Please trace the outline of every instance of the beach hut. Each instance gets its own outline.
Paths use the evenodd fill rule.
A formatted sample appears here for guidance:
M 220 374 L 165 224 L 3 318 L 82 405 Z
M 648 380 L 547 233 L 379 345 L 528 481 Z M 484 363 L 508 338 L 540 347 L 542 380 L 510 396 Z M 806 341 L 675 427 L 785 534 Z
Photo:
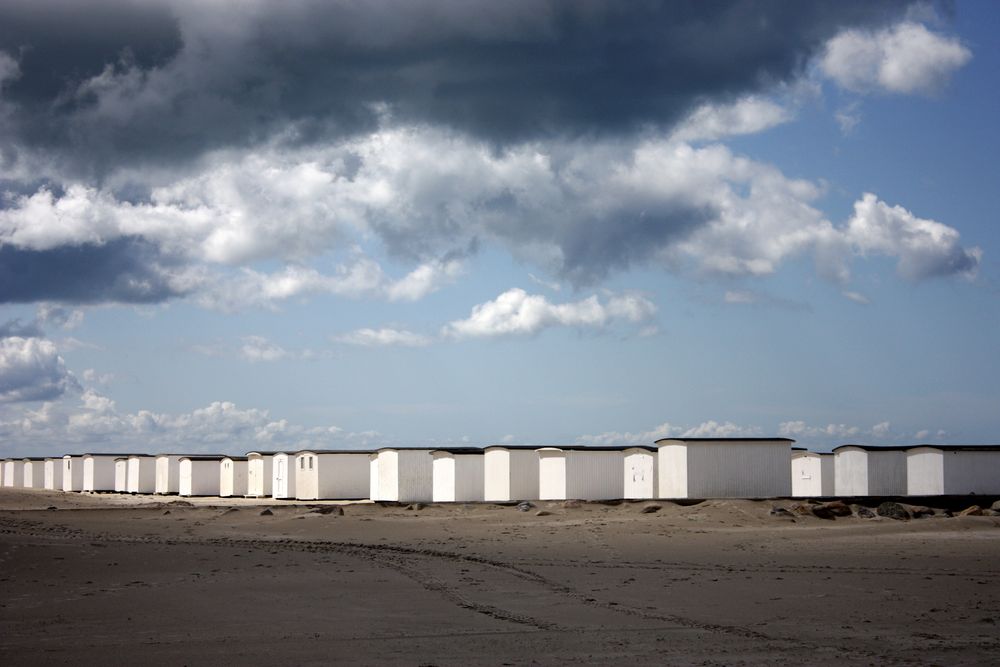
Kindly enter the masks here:
M 376 451 L 378 470 L 378 475 L 376 493 L 372 500 L 407 502 L 432 501 L 433 495 L 433 467 L 430 449 L 406 448 L 383 448 Z
M 655 442 L 658 452 L 658 496 L 662 498 L 754 498 L 787 497 L 791 494 L 791 478 L 789 470 L 790 448 L 794 441 L 786 438 L 665 438 Z
M 87 453 L 82 456 L 83 466 L 83 483 L 82 490 L 91 492 L 114 491 L 116 479 L 116 460 L 123 457 L 123 454 L 101 453 Z M 124 458 L 128 457 L 127 453 Z
M 858 496 L 900 496 L 907 494 L 907 479 L 906 446 L 875 447 L 853 444 L 834 448 L 835 460 L 834 484 L 835 495 L 843 497 Z
M 655 447 L 631 447 L 623 451 L 624 480 L 623 493 L 623 498 L 636 500 L 657 498 L 657 460 Z
M 66 492 L 78 492 L 83 490 L 83 457 L 78 455 L 65 455 L 62 459 L 62 489 Z
M 179 461 L 179 496 L 218 496 L 220 492 L 220 464 L 224 457 L 219 455 L 201 455 L 197 456 L 182 456 Z
M 437 502 L 472 502 L 484 500 L 484 451 L 479 448 L 445 448 L 431 451 L 432 465 L 432 501 Z
M 40 489 L 44 487 L 44 458 L 29 457 L 22 460 L 22 483 L 23 487 Z
M 24 465 L 23 459 L 5 459 L 3 466 L 3 487 L 20 487 L 23 485 Z
M 126 493 L 128 486 L 128 457 L 122 457 L 114 459 L 114 491 L 120 493 Z
M 791 458 L 792 497 L 830 497 L 835 495 L 835 456 L 831 453 L 820 453 L 808 451 L 803 448 L 793 448 Z
M 154 493 L 164 495 L 179 493 L 179 481 L 180 477 L 179 462 L 183 455 L 177 454 L 159 454 L 155 456 L 155 478 Z
M 305 450 L 296 453 L 294 460 L 295 476 L 295 498 L 303 500 L 328 499 L 361 499 L 368 498 L 370 493 L 370 467 L 368 451 L 346 450 Z
M 59 458 L 46 458 L 44 464 L 44 488 L 50 490 L 62 490 L 63 486 L 62 480 L 63 464 L 63 460 L 60 456 Z
M 484 500 L 490 502 L 509 502 L 539 498 L 539 458 L 536 452 L 539 447 L 532 445 L 508 445 L 506 446 L 491 446 L 484 449 L 483 459 L 484 471 Z
M 133 454 L 128 457 L 127 462 L 128 467 L 127 476 L 127 492 L 134 494 L 153 494 L 156 490 L 157 456 L 141 454 Z
M 247 468 L 248 461 L 247 457 L 235 456 L 237 457 L 226 457 L 221 460 L 219 468 L 219 497 L 247 496 Z
M 269 497 L 272 493 L 272 484 L 273 480 L 272 463 L 273 452 L 247 452 L 247 497 Z
M 906 464 L 907 494 L 916 496 L 933 495 L 1000 495 L 1000 446 L 921 445 L 906 450 Z
M 539 461 L 539 500 L 564 500 L 569 499 L 592 500 L 621 499 L 624 493 L 623 449 L 619 447 L 544 447 L 537 450 Z
M 296 479 L 294 467 L 295 461 L 295 453 L 283 452 L 277 452 L 272 455 L 272 497 L 276 499 L 291 499 L 296 497 Z

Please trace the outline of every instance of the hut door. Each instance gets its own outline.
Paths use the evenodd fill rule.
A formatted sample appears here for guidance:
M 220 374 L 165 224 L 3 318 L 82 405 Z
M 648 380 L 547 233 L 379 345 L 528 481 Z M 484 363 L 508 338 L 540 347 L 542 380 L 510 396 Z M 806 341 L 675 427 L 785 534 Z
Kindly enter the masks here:
M 285 478 L 285 459 L 280 458 L 276 460 L 277 470 L 276 481 L 278 482 L 277 495 L 282 497 L 287 496 Z

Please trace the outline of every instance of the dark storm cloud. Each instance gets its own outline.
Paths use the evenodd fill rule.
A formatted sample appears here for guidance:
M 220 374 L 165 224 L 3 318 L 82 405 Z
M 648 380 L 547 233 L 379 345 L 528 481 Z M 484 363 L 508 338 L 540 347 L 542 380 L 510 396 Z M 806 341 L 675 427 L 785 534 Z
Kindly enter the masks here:
M 8 83 L 3 96 L 13 108 L 12 130 L 21 144 L 44 148 L 79 168 L 98 174 L 126 162 L 162 162 L 189 158 L 214 147 L 248 145 L 282 132 L 292 141 L 311 142 L 373 129 L 387 111 L 393 121 L 451 127 L 499 145 L 546 136 L 586 136 L 634 131 L 647 126 L 668 126 L 698 101 L 728 99 L 794 77 L 825 40 L 846 26 L 885 22 L 905 9 L 901 2 L 848 1 L 644 2 L 513 1 L 503 2 L 380 1 L 348 2 L 242 3 L 36 2 L 0 4 L 0 48 L 20 61 L 21 78 Z
M 38 301 L 52 301 L 72 303 L 93 303 L 108 302 L 131 303 L 151 303 L 163 301 L 180 294 L 169 284 L 169 278 L 162 266 L 163 261 L 154 245 L 142 240 L 131 238 L 121 238 L 102 245 L 90 244 L 63 246 L 48 250 L 27 250 L 9 246 L 0 246 L 0 303 L 26 303 Z

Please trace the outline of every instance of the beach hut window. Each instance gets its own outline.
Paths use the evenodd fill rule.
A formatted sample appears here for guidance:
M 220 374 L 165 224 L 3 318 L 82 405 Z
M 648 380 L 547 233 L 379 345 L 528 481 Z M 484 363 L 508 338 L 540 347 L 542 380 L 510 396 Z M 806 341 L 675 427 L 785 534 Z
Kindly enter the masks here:
M 304 458 L 300 458 L 300 470 L 304 470 L 305 468 L 305 458 L 303 457 Z
M 311 455 L 308 459 L 308 464 L 309 470 L 313 470 L 313 458 Z

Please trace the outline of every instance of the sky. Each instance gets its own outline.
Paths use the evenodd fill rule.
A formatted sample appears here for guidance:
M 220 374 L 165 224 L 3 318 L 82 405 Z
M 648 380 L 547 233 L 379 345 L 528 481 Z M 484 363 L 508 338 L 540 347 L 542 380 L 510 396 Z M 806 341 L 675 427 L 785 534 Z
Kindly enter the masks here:
M 1000 168 L 999 5 L 986 2 L 788 2 L 344 1 L 8 0 L 0 5 L 0 456 L 43 456 L 92 451 L 195 452 L 520 443 L 595 445 L 649 444 L 661 437 L 787 437 L 822 452 L 840 444 L 997 443 L 1000 439 Z

